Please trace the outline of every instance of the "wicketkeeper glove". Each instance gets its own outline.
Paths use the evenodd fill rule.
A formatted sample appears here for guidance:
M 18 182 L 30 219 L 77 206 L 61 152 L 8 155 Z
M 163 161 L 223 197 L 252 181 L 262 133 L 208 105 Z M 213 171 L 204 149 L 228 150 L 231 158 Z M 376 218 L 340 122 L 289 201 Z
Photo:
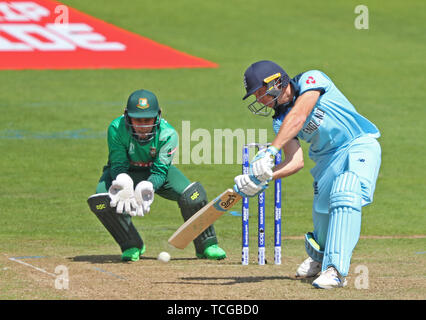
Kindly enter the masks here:
M 109 195 L 111 199 L 110 204 L 111 207 L 116 207 L 116 212 L 120 214 L 125 213 L 132 215 L 137 209 L 137 204 L 136 200 L 134 196 L 134 192 L 133 188 L 134 184 L 130 176 L 125 173 L 121 173 L 116 177 L 108 191 Z
M 154 190 L 153 185 L 151 182 L 147 181 L 141 181 L 136 187 L 135 191 L 135 195 L 136 201 L 138 205 L 138 209 L 136 211 L 136 215 L 139 216 L 143 216 L 150 211 L 150 207 L 154 200 Z

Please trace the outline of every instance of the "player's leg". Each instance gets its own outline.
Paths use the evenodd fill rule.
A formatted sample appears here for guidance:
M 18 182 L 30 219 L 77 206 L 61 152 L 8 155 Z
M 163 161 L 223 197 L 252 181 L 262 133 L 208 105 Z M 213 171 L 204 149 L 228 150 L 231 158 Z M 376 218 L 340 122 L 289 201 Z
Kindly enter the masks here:
M 297 269 L 296 274 L 297 277 L 313 277 L 317 275 L 321 270 L 322 263 L 323 257 L 323 252 L 325 244 L 325 240 L 327 235 L 329 215 L 316 211 L 313 207 L 312 216 L 313 216 L 314 232 L 308 232 L 305 236 L 305 249 L 308 256 Z
M 329 196 L 334 178 L 335 178 L 335 171 L 332 167 L 327 166 L 321 176 L 321 178 L 314 181 L 313 186 L 314 192 L 312 212 L 313 224 L 314 228 L 313 232 L 308 232 L 305 236 L 305 247 L 308 257 L 299 267 L 296 272 L 296 276 L 301 277 L 312 277 L 317 275 L 321 270 L 324 249 L 327 237 L 329 221 Z
M 323 255 L 324 245 L 322 245 L 327 232 L 328 226 L 328 214 L 324 214 L 313 210 L 312 214 L 313 218 L 314 226 L 314 232 L 308 232 L 305 236 L 305 248 L 308 258 L 303 261 L 299 266 L 296 272 L 296 277 L 313 277 L 317 275 L 321 270 Z
M 208 202 L 206 193 L 202 185 L 198 182 L 191 183 L 181 171 L 174 166 L 170 166 L 166 183 L 156 192 L 161 196 L 170 200 L 178 201 L 177 202 L 180 208 L 183 219 L 186 221 L 194 215 L 199 210 L 205 206 Z M 219 247 L 214 226 L 211 225 L 193 241 L 195 248 L 197 257 L 201 258 L 216 259 L 222 259 L 226 257 L 225 251 Z
M 377 177 L 380 164 L 380 147 L 377 141 L 371 138 L 361 138 L 358 142 L 353 144 L 348 151 L 345 171 L 335 178 L 330 194 L 329 224 L 326 243 L 324 250 L 324 257 L 322 267 L 322 274 L 312 285 L 322 288 L 332 288 L 346 285 L 344 277 L 348 274 L 352 253 L 360 237 L 361 223 L 361 207 L 372 202 Z
M 141 255 L 145 252 L 145 246 L 143 241 L 137 230 L 133 224 L 129 215 L 125 214 L 117 214 L 115 208 L 111 208 L 106 198 L 99 197 L 99 198 L 94 197 L 90 203 L 89 201 L 89 206 L 120 247 L 122 254 L 122 261 L 137 261 Z M 108 190 L 112 183 L 112 179 L 108 168 L 105 168 L 97 186 L 96 191 L 97 194 L 107 194 Z M 105 204 L 105 208 L 102 210 L 97 210 L 97 202 L 99 201 Z M 102 203 L 98 208 L 103 208 Z
M 329 289 L 327 288 L 341 287 L 345 285 L 345 278 L 348 272 L 352 253 L 359 239 L 361 226 L 361 186 L 360 181 L 355 172 L 347 171 L 338 176 L 334 181 L 330 196 L 330 212 L 328 232 L 324 252 L 321 276 L 313 282 L 314 287 Z
M 376 139 L 368 137 L 363 137 L 356 140 L 356 143 L 350 148 L 349 152 L 347 168 L 348 170 L 356 173 L 360 179 L 362 198 L 362 207 L 372 203 L 378 175 L 381 163 L 381 150 L 380 145 Z

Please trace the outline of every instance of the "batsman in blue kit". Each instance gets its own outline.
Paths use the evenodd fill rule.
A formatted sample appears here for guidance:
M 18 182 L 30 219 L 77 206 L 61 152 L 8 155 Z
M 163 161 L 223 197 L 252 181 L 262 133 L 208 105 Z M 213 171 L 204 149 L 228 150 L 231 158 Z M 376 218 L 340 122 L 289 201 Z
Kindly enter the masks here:
M 375 125 L 357 112 L 355 108 L 339 90 L 327 75 L 320 71 L 313 70 L 302 73 L 291 79 L 282 67 L 271 61 L 264 61 L 255 62 L 245 71 L 244 78 L 246 93 L 243 100 L 254 94 L 255 99 L 248 107 L 254 114 L 267 116 L 273 111 L 273 128 L 276 136 L 269 148 L 259 151 L 250 163 L 250 173 L 235 177 L 234 190 L 245 197 L 253 197 L 267 188 L 269 181 L 291 175 L 303 168 L 303 153 L 299 142 L 299 138 L 310 144 L 309 157 L 315 162 L 315 166 L 311 171 L 314 191 L 312 213 L 313 221 L 313 231 L 305 234 L 305 246 L 308 257 L 299 267 L 296 272 L 296 277 L 313 277 L 321 273 L 312 283 L 314 287 L 326 289 L 343 287 L 347 284 L 346 277 L 349 270 L 352 253 L 360 237 L 362 207 L 372 202 L 381 161 L 381 149 L 377 139 L 381 134 Z M 282 148 L 286 159 L 274 168 L 274 157 Z

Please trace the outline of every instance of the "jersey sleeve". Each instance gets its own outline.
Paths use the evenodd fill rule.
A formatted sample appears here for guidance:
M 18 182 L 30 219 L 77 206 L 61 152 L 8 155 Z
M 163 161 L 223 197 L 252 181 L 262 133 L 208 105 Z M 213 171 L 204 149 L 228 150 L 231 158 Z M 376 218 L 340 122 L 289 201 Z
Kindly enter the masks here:
M 165 137 L 160 135 L 160 140 L 163 140 L 165 142 L 162 142 L 156 158 L 151 168 L 151 174 L 148 179 L 154 186 L 154 190 L 158 190 L 165 182 L 167 178 L 168 171 L 173 159 L 175 153 L 178 147 L 178 135 L 176 131 L 170 130 Z
M 273 119 L 273 123 L 272 124 L 273 130 L 275 134 L 276 135 L 277 135 L 280 129 L 283 119 Z
M 114 180 L 118 174 L 127 172 L 130 166 L 130 163 L 127 154 L 126 147 L 119 133 L 119 129 L 116 122 L 112 122 L 108 128 L 107 138 L 108 142 L 108 147 L 109 153 L 108 158 L 110 166 L 111 174 L 112 179 Z
M 316 70 L 311 70 L 303 73 L 299 79 L 298 84 L 300 88 L 299 96 L 306 92 L 312 90 L 317 90 L 321 92 L 321 94 L 325 93 L 329 89 L 331 85 L 331 81 L 323 72 Z

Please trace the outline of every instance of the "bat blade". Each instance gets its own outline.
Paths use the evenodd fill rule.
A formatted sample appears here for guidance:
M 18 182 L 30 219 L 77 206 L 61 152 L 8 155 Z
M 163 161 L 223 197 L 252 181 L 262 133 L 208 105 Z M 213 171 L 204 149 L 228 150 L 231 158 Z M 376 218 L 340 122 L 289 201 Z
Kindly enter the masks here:
M 169 238 L 168 243 L 177 248 L 183 249 L 226 212 L 236 204 L 242 197 L 231 189 L 228 189 L 220 195 L 202 208 L 189 219 Z

